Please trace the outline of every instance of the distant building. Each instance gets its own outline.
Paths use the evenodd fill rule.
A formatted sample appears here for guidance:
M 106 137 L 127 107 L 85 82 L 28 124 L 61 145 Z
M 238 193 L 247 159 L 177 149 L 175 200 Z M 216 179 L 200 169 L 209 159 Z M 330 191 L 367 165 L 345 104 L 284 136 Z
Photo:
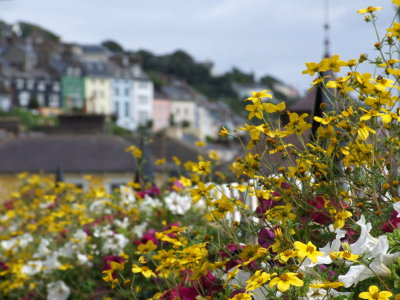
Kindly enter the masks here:
M 0 167 L 0 180 L 1 184 L 0 193 L 6 193 L 6 188 L 11 184 L 17 182 L 17 174 L 23 172 L 53 174 L 61 167 L 64 173 L 64 178 L 66 182 L 70 182 L 86 189 L 88 188 L 88 183 L 85 177 L 89 175 L 95 180 L 105 186 L 109 191 L 121 184 L 125 184 L 134 179 L 135 171 L 135 165 L 134 160 L 131 154 L 125 152 L 125 150 L 130 144 L 126 141 L 116 137 L 111 136 L 83 135 L 78 136 L 74 135 L 47 135 L 43 136 L 17 137 L 8 139 L 0 143 L 0 154 L 4 161 Z
M 83 111 L 85 104 L 85 87 L 83 75 L 83 69 L 79 63 L 74 63 L 68 64 L 65 70 L 61 79 L 62 91 L 62 108 L 67 111 Z
M 153 105 L 154 91 L 153 84 L 146 74 L 142 70 L 140 65 L 134 60 L 129 60 L 128 56 L 120 55 L 116 55 L 109 64 L 109 67 L 111 71 L 111 85 L 112 93 L 111 100 L 113 107 L 113 113 L 116 118 L 117 125 L 130 130 L 135 130 L 140 126 L 144 126 L 152 119 L 153 111 Z
M 111 96 L 112 92 L 111 87 L 111 74 L 107 63 L 103 62 L 80 62 L 83 69 L 84 80 L 85 102 L 85 111 L 88 113 L 102 114 L 111 115 L 113 111 L 113 108 L 111 100 Z
M 172 110 L 172 101 L 166 97 L 167 96 L 161 93 L 155 93 L 153 103 L 153 128 L 152 126 L 153 131 L 157 132 L 170 126 Z

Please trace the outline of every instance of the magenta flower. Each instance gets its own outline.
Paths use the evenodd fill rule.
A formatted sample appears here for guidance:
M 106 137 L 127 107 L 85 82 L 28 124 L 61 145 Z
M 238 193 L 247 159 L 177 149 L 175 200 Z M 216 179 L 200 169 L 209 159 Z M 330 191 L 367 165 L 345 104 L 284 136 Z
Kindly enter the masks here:
M 273 229 L 270 229 L 266 227 L 262 227 L 258 234 L 258 241 L 259 245 L 263 247 L 263 248 L 267 248 L 274 244 L 276 235 L 275 234 Z

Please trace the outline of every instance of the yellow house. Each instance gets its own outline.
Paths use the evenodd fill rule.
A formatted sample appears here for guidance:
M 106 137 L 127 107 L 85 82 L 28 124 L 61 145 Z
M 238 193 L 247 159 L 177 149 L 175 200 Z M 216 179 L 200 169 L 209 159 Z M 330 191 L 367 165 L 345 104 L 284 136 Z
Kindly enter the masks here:
M 107 63 L 103 62 L 83 62 L 82 67 L 84 71 L 84 85 L 86 108 L 86 112 L 90 113 L 110 115 L 113 113 L 112 98 L 112 89 L 111 84 L 110 71 Z

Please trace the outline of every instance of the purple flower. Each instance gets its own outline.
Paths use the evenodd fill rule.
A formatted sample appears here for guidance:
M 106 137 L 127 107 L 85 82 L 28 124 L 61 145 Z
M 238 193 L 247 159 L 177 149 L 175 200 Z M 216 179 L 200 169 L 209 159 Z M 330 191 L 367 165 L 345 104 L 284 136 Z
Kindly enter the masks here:
M 259 245 L 263 247 L 263 248 L 267 248 L 274 244 L 276 235 L 275 234 L 273 229 L 270 229 L 266 227 L 264 227 L 259 231 L 258 236 L 258 241 Z

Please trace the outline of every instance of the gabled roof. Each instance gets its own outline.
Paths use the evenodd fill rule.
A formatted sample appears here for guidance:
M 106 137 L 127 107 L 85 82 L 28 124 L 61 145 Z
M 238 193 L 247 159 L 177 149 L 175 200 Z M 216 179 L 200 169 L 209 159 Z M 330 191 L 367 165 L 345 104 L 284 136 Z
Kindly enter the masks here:
M 54 172 L 60 165 L 65 172 L 79 173 L 102 172 L 134 172 L 135 166 L 133 157 L 124 150 L 131 144 L 125 140 L 114 136 L 98 135 L 71 135 L 49 136 L 45 136 L 18 137 L 8 139 L 0 143 L 0 157 L 2 157 L 2 162 L 0 165 L 0 173 L 33 172 L 45 171 L 48 172 Z

